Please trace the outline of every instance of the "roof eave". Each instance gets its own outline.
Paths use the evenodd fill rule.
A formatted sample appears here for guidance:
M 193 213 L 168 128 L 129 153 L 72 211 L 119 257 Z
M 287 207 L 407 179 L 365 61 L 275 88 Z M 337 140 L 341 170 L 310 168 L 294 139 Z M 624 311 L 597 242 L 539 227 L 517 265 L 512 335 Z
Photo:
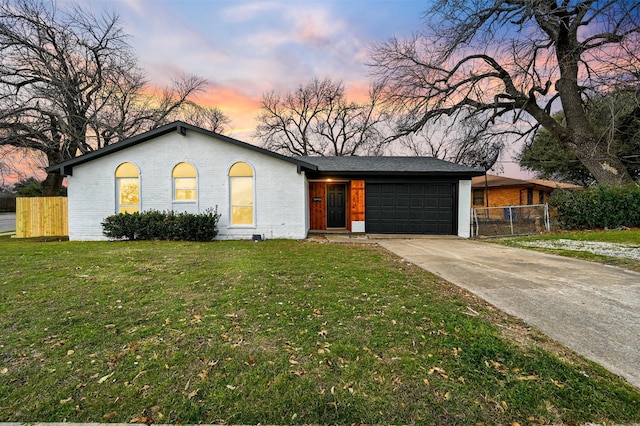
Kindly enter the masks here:
M 319 168 L 313 164 L 297 159 L 285 156 L 238 140 L 179 121 L 176 121 L 125 140 L 68 160 L 62 162 L 48 167 L 44 170 L 48 173 L 60 174 L 64 176 L 71 176 L 73 172 L 73 167 L 93 160 L 125 149 L 138 144 L 175 131 L 184 136 L 186 135 L 188 130 L 205 135 L 217 138 L 229 143 L 285 161 L 296 165 L 299 173 L 303 170 L 308 171 L 315 171 Z
M 336 175 L 353 177 L 360 176 L 391 176 L 389 175 L 404 177 L 465 177 L 470 178 L 476 176 L 482 176 L 485 172 L 480 170 L 470 171 L 390 171 L 375 171 L 359 170 L 355 171 L 351 170 L 326 170 L 318 169 L 315 173 L 316 175 L 325 176 L 329 176 Z
M 182 126 L 176 123 L 172 123 L 130 138 L 125 140 L 82 155 L 48 167 L 44 170 L 48 173 L 55 173 L 67 176 L 72 176 L 73 167 L 93 160 L 122 150 L 162 135 L 176 131 L 181 134 L 185 134 Z

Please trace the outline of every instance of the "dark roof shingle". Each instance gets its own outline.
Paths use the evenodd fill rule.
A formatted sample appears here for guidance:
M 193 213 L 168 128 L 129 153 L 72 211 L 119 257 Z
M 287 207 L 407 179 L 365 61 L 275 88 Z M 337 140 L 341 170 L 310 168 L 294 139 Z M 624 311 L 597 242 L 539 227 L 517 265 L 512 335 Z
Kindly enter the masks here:
M 352 174 L 356 173 L 391 174 L 399 173 L 410 174 L 460 174 L 472 176 L 484 175 L 484 170 L 470 167 L 430 157 L 371 156 L 314 157 L 304 156 L 297 156 L 293 158 L 318 166 L 318 172 L 333 173 L 347 173 Z

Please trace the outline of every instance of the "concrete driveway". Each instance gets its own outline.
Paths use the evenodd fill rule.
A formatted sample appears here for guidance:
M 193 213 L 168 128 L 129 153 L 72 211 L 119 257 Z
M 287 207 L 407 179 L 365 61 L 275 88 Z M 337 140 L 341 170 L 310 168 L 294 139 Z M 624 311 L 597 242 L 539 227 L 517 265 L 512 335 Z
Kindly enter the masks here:
M 580 354 L 628 380 L 632 384 L 640 388 L 640 274 L 615 267 L 550 255 L 528 250 L 512 248 L 484 242 L 451 238 L 434 238 L 430 239 L 382 239 L 375 241 L 393 253 L 477 295 L 498 308 L 525 321 Z
M 16 231 L 16 213 L 0 213 L 0 233 L 8 231 Z

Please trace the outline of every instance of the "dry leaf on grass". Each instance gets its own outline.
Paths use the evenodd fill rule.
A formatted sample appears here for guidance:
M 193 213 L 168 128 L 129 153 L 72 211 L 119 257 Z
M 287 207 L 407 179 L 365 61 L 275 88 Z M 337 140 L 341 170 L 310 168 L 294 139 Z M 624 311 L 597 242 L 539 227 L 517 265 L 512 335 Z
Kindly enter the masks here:
M 102 377 L 98 380 L 98 383 L 101 384 L 108 380 L 111 377 L 115 374 L 115 371 L 114 371 Z
M 154 419 L 150 416 L 134 416 L 130 421 L 130 423 L 141 424 L 145 424 L 149 425 L 153 423 Z
M 538 376 L 534 375 L 529 375 L 525 376 L 518 376 L 517 379 L 521 381 L 533 381 L 538 379 Z
M 114 411 L 103 415 L 103 419 L 106 420 L 110 420 L 118 416 L 118 412 L 116 412 Z
M 208 370 L 202 370 L 199 374 L 198 372 L 198 377 L 203 381 L 207 378 L 208 374 Z

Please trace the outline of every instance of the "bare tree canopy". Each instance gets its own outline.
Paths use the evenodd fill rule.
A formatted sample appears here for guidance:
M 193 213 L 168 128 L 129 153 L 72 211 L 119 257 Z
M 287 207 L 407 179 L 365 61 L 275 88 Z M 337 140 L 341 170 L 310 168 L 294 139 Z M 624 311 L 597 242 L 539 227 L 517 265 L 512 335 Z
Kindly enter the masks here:
M 409 150 L 413 155 L 433 157 L 448 161 L 473 167 L 481 168 L 487 171 L 494 167 L 505 145 L 504 134 L 495 135 L 486 131 L 484 124 L 475 117 L 466 117 L 445 125 L 444 120 L 439 120 L 438 125 L 425 126 L 418 131 L 401 136 L 398 140 L 400 145 Z
M 43 0 L 0 0 L 0 145 L 7 145 L 41 153 L 49 166 L 163 124 L 179 109 L 190 102 L 189 98 L 203 87 L 205 81 L 197 77 L 185 76 L 177 78 L 173 86 L 157 94 L 150 90 L 116 15 L 105 14 L 97 16 L 76 5 L 59 8 L 56 3 Z M 43 186 L 46 195 L 57 194 L 63 178 L 58 175 L 48 175 Z
M 258 116 L 259 124 L 254 135 L 261 140 L 264 147 L 280 153 L 292 155 L 343 156 L 366 154 L 371 155 L 379 154 L 388 140 L 384 136 L 384 126 L 388 116 L 379 109 L 379 88 L 370 88 L 368 102 L 361 104 L 347 100 L 342 82 L 335 82 L 328 79 L 320 80 L 314 79 L 308 83 L 282 95 L 273 93 L 265 94 L 261 100 L 261 111 Z
M 193 103 L 191 103 L 180 110 L 172 119 L 184 121 L 196 126 L 221 134 L 227 131 L 231 124 L 231 120 L 223 111 L 216 107 L 206 107 Z
M 585 106 L 590 96 L 623 87 L 638 86 L 640 81 L 640 4 L 634 0 L 577 1 L 527 0 L 438 0 L 425 15 L 426 31 L 409 39 L 394 39 L 374 46 L 372 50 L 372 69 L 379 82 L 385 85 L 384 98 L 402 114 L 399 129 L 400 133 L 411 133 L 444 116 L 477 116 L 495 131 L 515 132 L 523 137 L 530 135 L 541 125 L 575 155 L 600 183 L 627 184 L 633 180 L 617 156 L 617 148 L 613 142 L 600 140 L 587 119 Z M 564 112 L 566 123 L 559 122 L 552 114 L 560 110 Z

